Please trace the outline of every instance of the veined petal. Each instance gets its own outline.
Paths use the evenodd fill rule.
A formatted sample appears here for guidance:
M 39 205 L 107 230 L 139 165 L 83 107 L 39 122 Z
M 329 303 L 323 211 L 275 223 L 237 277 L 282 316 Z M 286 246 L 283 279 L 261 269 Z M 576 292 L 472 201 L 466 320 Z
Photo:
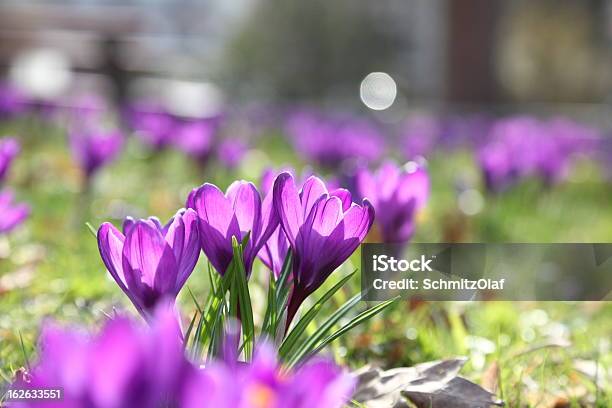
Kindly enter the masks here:
M 302 206 L 294 180 L 290 173 L 284 172 L 279 175 L 276 179 L 273 190 L 273 205 L 288 239 L 292 246 L 295 247 L 297 238 L 304 220 L 304 215 Z
M 313 206 L 320 196 L 328 194 L 328 191 L 323 181 L 315 176 L 310 176 L 304 183 L 300 193 L 300 197 L 302 205 L 303 211 L 303 216 L 305 219 L 310 212 Z
M 375 211 L 373 207 L 367 199 L 365 199 L 361 206 L 354 204 L 344 215 L 342 222 L 345 227 L 345 238 L 358 238 L 360 242 L 364 239 L 372 225 L 375 215 Z
M 103 261 L 108 271 L 123 291 L 127 293 L 128 292 L 127 285 L 123 270 L 122 261 L 122 256 L 125 239 L 124 235 L 115 227 L 111 223 L 105 222 L 100 227 L 97 234 L 98 248 Z
M 342 188 L 338 188 L 330 193 L 330 196 L 334 196 L 339 198 L 341 200 L 342 204 L 342 208 L 345 213 L 351 206 L 352 204 L 352 197 L 350 192 L 346 189 Z
M 173 290 L 176 281 L 177 271 L 177 264 L 172 249 L 166 242 L 160 231 L 143 221 L 137 221 L 126 237 L 123 252 L 123 268 L 128 288 L 132 290 L 149 292 L 143 286 L 151 290 L 157 295 L 166 294 Z
M 261 232 L 261 198 L 254 184 L 246 181 L 236 181 L 229 186 L 226 195 L 232 204 L 233 210 L 239 225 L 241 235 L 236 238 L 240 240 L 249 232 L 251 232 L 251 238 L 249 246 L 252 246 L 253 241 L 257 240 Z
M 171 223 L 167 227 L 165 239 L 172 249 L 177 263 L 178 273 L 174 291 L 178 293 L 192 272 L 198 260 L 200 249 L 200 245 L 197 215 L 193 209 L 188 209 L 181 214 L 182 210 L 173 218 Z
M 318 203 L 312 208 L 315 213 L 312 228 L 322 236 L 328 236 L 338 224 L 342 218 L 343 212 L 342 208 L 343 204 L 339 197 L 334 196 L 327 199 L 316 202 Z
M 231 201 L 227 199 L 221 190 L 214 185 L 206 183 L 199 188 L 193 198 L 194 208 L 202 222 L 208 224 L 212 228 L 218 231 L 224 236 L 226 236 L 230 227 L 234 215 Z

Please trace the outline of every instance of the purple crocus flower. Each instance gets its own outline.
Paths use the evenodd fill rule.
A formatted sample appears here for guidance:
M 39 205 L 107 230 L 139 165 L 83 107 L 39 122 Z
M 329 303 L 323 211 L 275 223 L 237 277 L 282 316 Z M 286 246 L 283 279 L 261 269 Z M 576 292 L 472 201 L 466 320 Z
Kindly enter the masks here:
M 117 157 L 123 146 L 123 136 L 119 130 L 102 130 L 89 125 L 77 127 L 69 131 L 69 141 L 72 153 L 75 160 L 82 169 L 88 181 L 97 170 Z
M 180 122 L 175 125 L 175 129 L 172 136 L 172 142 L 177 148 L 200 162 L 206 161 L 210 155 L 213 149 L 216 133 L 218 129 L 218 118 L 211 118 L 194 121 Z
M 172 141 L 172 134 L 175 124 L 173 116 L 155 104 L 139 103 L 128 109 L 127 119 L 131 127 L 135 132 L 136 136 L 142 140 L 147 145 L 156 150 L 160 150 L 166 147 Z
M 239 139 L 224 139 L 218 147 L 218 153 L 220 162 L 228 169 L 232 169 L 236 168 L 246 153 L 248 149 L 247 145 L 243 141 Z
M 293 278 L 294 286 L 289 303 L 287 327 L 305 298 L 315 291 L 337 267 L 341 265 L 356 249 L 368 233 L 374 220 L 374 209 L 367 199 L 360 205 L 353 203 L 349 191 L 340 189 L 330 194 L 325 185 L 318 177 L 311 176 L 299 191 L 291 174 L 285 172 L 280 174 L 276 179 L 273 190 L 274 207 L 294 255 L 293 268 Z
M 99 251 L 106 268 L 143 317 L 149 318 L 152 310 L 165 298 L 175 298 L 194 269 L 199 256 L 199 242 L 200 236 L 197 224 L 197 214 L 191 209 L 181 210 L 164 226 L 155 218 L 136 220 L 128 217 L 123 224 L 123 234 L 109 222 L 101 224 L 97 234 Z
M 12 138 L 5 138 L 0 141 L 0 182 L 4 181 L 5 178 L 9 170 L 14 159 L 19 153 L 21 149 L 19 143 L 16 139 Z
M 375 208 L 377 216 L 376 221 L 382 241 L 386 243 L 404 243 L 411 239 L 415 228 L 415 217 L 417 213 L 427 202 L 430 186 L 429 178 L 425 169 L 414 162 L 410 162 L 403 167 L 399 167 L 391 161 L 387 161 L 380 167 L 376 173 L 372 173 L 365 169 L 360 170 L 357 175 L 357 186 L 360 196 L 369 200 Z
M 198 376 L 193 377 L 184 394 L 183 407 L 188 408 L 280 408 L 286 407 L 299 408 L 340 408 L 349 401 L 354 391 L 355 379 L 331 361 L 320 359 L 310 361 L 294 371 L 282 370 L 272 347 L 265 344 L 258 347 L 254 360 L 249 364 L 230 364 L 217 362 L 200 371 Z
M 0 234 L 6 233 L 12 230 L 23 222 L 29 216 L 30 210 L 29 206 L 27 204 L 19 203 L 18 204 L 14 203 L 14 196 L 11 190 L 6 189 L 0 192 Z
M 259 252 L 258 256 L 265 266 L 269 268 L 274 273 L 275 279 L 280 276 L 284 262 L 289 250 L 289 242 L 280 224 L 274 231 L 266 243 Z M 268 194 L 272 191 L 275 178 L 280 173 L 269 169 L 262 174 L 261 183 L 263 193 Z M 303 171 L 298 183 L 301 187 L 304 179 L 313 175 L 309 168 Z M 331 195 L 337 195 L 342 196 L 344 191 L 337 188 L 329 188 L 332 190 Z M 286 167 L 283 171 L 295 175 L 295 170 Z M 331 185 L 328 181 L 328 187 Z
M 235 237 L 239 242 L 243 241 L 247 234 L 250 234 L 247 245 L 243 250 L 245 269 L 249 277 L 252 267 L 253 261 L 278 224 L 278 220 L 273 211 L 271 194 L 267 194 L 263 202 L 257 189 L 252 183 L 244 181 L 236 181 L 229 186 L 225 194 L 216 186 L 206 183 L 192 191 L 187 200 L 186 207 L 194 209 L 199 217 L 200 241 L 202 249 L 211 263 L 221 275 L 225 274 L 233 258 L 232 238 Z
M 322 166 L 330 168 L 338 168 L 348 161 L 354 161 L 366 163 L 379 159 L 384 152 L 385 146 L 384 141 L 378 129 L 371 123 L 364 119 L 350 117 L 336 118 L 325 117 L 306 111 L 301 111 L 292 115 L 288 120 L 287 131 L 291 137 L 296 150 L 309 161 L 317 163 Z
M 484 183 L 487 190 L 493 192 L 497 192 L 502 191 L 515 182 L 519 175 L 513 165 L 512 160 L 508 152 L 503 145 L 497 144 L 489 144 L 482 148 L 478 154 L 478 160 L 483 173 Z
M 41 336 L 39 361 L 28 375 L 30 381 L 17 380 L 12 387 L 22 389 L 59 388 L 63 389 L 63 400 L 58 401 L 18 403 L 19 407 L 38 407 L 42 405 L 51 408 L 130 408 L 134 407 L 151 408 L 178 406 L 184 393 L 183 389 L 197 370 L 186 358 L 175 313 L 166 309 L 156 314 L 151 327 L 147 328 L 123 317 L 114 318 L 106 323 L 99 334 L 93 336 L 77 329 L 67 329 L 48 323 L 44 325 Z
M 31 372 L 13 382 L 12 389 L 62 389 L 63 401 L 44 401 L 44 407 L 55 408 L 154 408 L 165 407 L 206 408 L 341 408 L 354 394 L 355 378 L 329 360 L 313 359 L 292 372 L 282 368 L 272 347 L 265 344 L 258 346 L 253 362 L 237 364 L 233 361 L 212 361 L 203 368 L 197 367 L 186 358 L 180 330 L 177 323 L 176 314 L 172 308 L 160 307 L 156 312 L 149 327 L 145 327 L 124 317 L 117 317 L 105 323 L 99 334 L 91 335 L 81 330 L 64 328 L 48 323 L 44 325 L 40 340 L 40 355 Z M 19 402 L 19 407 L 39 407 L 41 402 Z

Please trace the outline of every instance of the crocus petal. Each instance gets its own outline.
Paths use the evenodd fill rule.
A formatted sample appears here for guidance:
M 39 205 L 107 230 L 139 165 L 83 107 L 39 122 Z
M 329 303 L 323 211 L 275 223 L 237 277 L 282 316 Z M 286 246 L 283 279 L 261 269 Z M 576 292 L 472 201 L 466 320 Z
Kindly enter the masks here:
M 279 223 L 279 218 L 274 208 L 273 203 L 273 193 L 274 192 L 270 191 L 263 200 L 262 205 L 262 220 L 261 224 L 262 232 L 258 240 L 255 244 L 255 250 L 259 252 L 259 251 L 272 236 L 274 232 L 278 229 Z M 284 237 L 284 231 L 283 234 Z
M 216 186 L 209 184 L 203 184 L 198 190 L 192 200 L 200 221 L 199 226 L 200 241 L 202 249 L 211 263 L 220 274 L 224 274 L 232 259 L 233 255 L 231 243 L 232 236 L 240 237 L 240 229 L 237 218 L 235 217 L 231 202 L 224 195 Z
M 161 293 L 168 293 L 174 289 L 177 273 L 177 266 L 173 251 L 164 239 L 160 231 L 143 221 L 137 221 L 126 237 L 123 252 L 123 268 L 128 288 L 138 295 L 142 296 L 145 306 L 150 307 L 149 302 L 155 302 Z
M 342 208 L 345 213 L 351 206 L 352 202 L 352 197 L 350 192 L 346 189 L 342 188 L 338 188 L 330 193 L 330 196 L 334 196 L 339 198 L 342 202 Z
M 103 261 L 108 271 L 123 291 L 128 293 L 126 280 L 123 272 L 122 259 L 122 255 L 125 238 L 123 234 L 116 228 L 111 223 L 105 222 L 100 227 L 97 234 L 98 248 Z
M 179 292 L 193 270 L 197 262 L 200 253 L 198 226 L 198 217 L 194 210 L 188 208 L 184 213 L 176 215 L 168 227 L 165 237 L 166 242 L 171 246 L 176 260 L 178 264 L 178 274 L 174 289 L 175 295 Z
M 296 243 L 296 239 L 299 233 L 305 217 L 298 192 L 291 174 L 285 172 L 280 174 L 277 178 L 274 184 L 273 195 L 273 202 L 283 228 L 291 244 L 295 247 Z
M 309 214 L 314 204 L 320 196 L 329 194 L 325 185 L 322 180 L 315 176 L 310 176 L 304 183 L 302 189 L 300 193 L 300 197 L 302 204 L 303 210 L 303 214 L 304 218 Z
M 236 237 L 240 240 L 250 231 L 251 237 L 249 247 L 253 245 L 253 241 L 257 240 L 261 232 L 261 198 L 254 184 L 246 181 L 236 181 L 229 186 L 226 194 L 232 205 L 234 213 L 238 221 L 241 235 Z

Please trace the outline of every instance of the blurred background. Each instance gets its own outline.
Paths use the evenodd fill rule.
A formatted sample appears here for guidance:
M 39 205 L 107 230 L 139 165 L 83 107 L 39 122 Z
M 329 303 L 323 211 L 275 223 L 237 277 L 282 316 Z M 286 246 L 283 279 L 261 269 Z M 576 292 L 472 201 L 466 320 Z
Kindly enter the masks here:
M 543 109 L 549 104 L 563 104 L 603 122 L 608 115 L 602 114 L 612 90 L 611 48 L 612 38 L 612 2 L 605 0 L 514 0 L 454 0 L 308 1 L 289 0 L 175 1 L 17 1 L 0 1 L 0 72 L 42 99 L 72 92 L 97 92 L 122 101 L 148 92 L 170 97 L 182 92 L 214 104 L 224 99 L 240 103 L 290 102 L 337 103 L 348 109 L 360 109 L 359 84 L 369 72 L 386 72 L 396 81 L 398 94 L 389 116 L 410 107 L 512 109 L 518 104 L 530 104 Z
M 612 242 L 612 0 L 174 0 L 52 0 L 44 1 L 0 0 L 0 137 L 15 136 L 22 148 L 6 181 L 19 200 L 31 205 L 30 217 L 9 235 L 0 231 L 0 380 L 10 381 L 14 372 L 34 353 L 39 326 L 45 317 L 76 323 L 98 324 L 115 310 L 132 310 L 118 289 L 106 275 L 94 240 L 84 223 L 120 222 L 124 216 L 168 218 L 182 206 L 191 188 L 209 181 L 223 188 L 241 177 L 259 184 L 264 170 L 292 167 L 301 175 L 317 172 L 334 185 L 350 186 L 357 164 L 374 170 L 386 159 L 426 167 L 431 183 L 428 202 L 415 216 L 415 242 Z M 523 302 L 445 303 L 404 302 L 336 344 L 332 351 L 338 359 L 354 368 L 371 362 L 389 368 L 459 355 L 470 356 L 464 374 L 482 384 L 496 372 L 509 406 L 593 406 L 612 385 L 612 305 L 608 303 Z M 187 284 L 198 299 L 207 294 L 205 265 L 199 265 Z M 254 299 L 265 299 L 265 272 L 260 264 L 252 279 Z M 116 141 L 95 147 L 98 157 L 79 143 L 98 139 L 103 129 L 118 130 L 100 139 Z M 182 293 L 180 300 L 187 316 L 193 308 L 192 298 Z M 359 261 L 358 254 L 335 276 L 352 271 Z M 327 305 L 332 311 L 340 302 L 336 299 Z M 92 120 L 95 131 L 83 125 Z

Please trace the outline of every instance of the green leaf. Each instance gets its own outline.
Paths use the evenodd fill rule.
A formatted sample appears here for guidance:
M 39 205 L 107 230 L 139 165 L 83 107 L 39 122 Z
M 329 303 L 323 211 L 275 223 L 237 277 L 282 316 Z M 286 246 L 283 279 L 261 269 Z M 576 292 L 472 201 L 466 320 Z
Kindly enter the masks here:
M 323 340 L 311 354 L 316 354 L 323 349 L 327 345 L 353 328 L 363 323 L 379 313 L 396 302 L 399 298 L 399 296 L 392 299 L 390 299 L 362 312 L 338 330 Z
M 292 251 L 289 249 L 284 261 L 280 276 L 275 283 L 276 290 L 275 295 L 275 308 L 271 316 L 272 318 L 269 329 L 272 337 L 276 335 L 281 318 L 286 309 L 288 301 L 291 285 L 288 284 L 290 274 L 292 273 L 293 259 Z
M 196 297 L 195 296 L 189 287 L 188 285 L 187 288 L 187 289 L 195 305 L 198 312 L 201 313 L 202 313 L 202 309 L 197 301 Z
M 29 361 L 29 357 L 26 350 L 21 331 L 18 331 L 19 335 L 21 349 L 24 359 L 25 364 L 28 371 L 29 372 L 31 372 L 31 369 Z
M 293 252 L 289 249 L 283 263 L 280 276 L 276 282 L 276 291 L 277 289 L 276 296 L 278 300 L 281 297 L 284 290 L 288 290 L 287 284 L 288 278 L 292 271 L 293 259 Z
M 314 333 L 297 346 L 291 356 L 286 356 L 289 361 L 288 366 L 290 367 L 294 365 L 313 350 L 320 341 L 326 336 L 328 331 L 343 317 L 354 307 L 356 306 L 361 299 L 361 294 L 357 294 L 346 302 L 316 329 Z
M 86 222 L 85 224 L 92 235 L 97 239 L 97 231 L 90 222 Z
M 294 327 L 289 334 L 284 340 L 279 350 L 279 355 L 283 358 L 287 357 L 293 350 L 300 337 L 308 326 L 318 314 L 325 303 L 353 276 L 355 272 L 353 272 L 339 281 L 329 290 L 308 310 Z
M 276 308 L 276 283 L 273 271 L 270 271 L 270 276 L 267 294 L 267 302 L 266 309 L 262 325 L 262 335 L 270 338 L 274 338 L 274 331 L 272 326 L 271 321 L 276 319 L 275 315 L 277 311 Z
M 201 358 L 203 348 L 208 344 L 208 351 L 207 355 L 210 357 L 212 351 L 216 350 L 215 345 L 215 337 L 219 330 L 219 325 L 223 323 L 223 314 L 226 313 L 226 306 L 225 295 L 229 287 L 231 275 L 230 271 L 222 278 L 208 263 L 208 270 L 210 289 L 204 308 L 201 309 L 192 293 L 193 300 L 200 312 L 200 317 L 192 341 L 192 355 L 194 359 Z
M 248 287 L 246 272 L 243 261 L 243 249 L 238 243 L 235 237 L 233 239 L 233 249 L 234 257 L 233 261 L 234 267 L 234 278 L 235 288 L 233 286 L 229 297 L 237 296 L 238 307 L 240 311 L 240 318 L 242 325 L 244 347 L 246 360 L 249 362 L 252 356 L 255 333 L 253 314 L 250 295 Z
M 196 318 L 198 314 L 198 313 L 197 309 L 194 313 L 192 320 L 191 318 L 190 324 L 188 328 L 183 337 L 183 345 L 186 350 L 188 343 L 188 342 L 193 328 L 195 323 Z

